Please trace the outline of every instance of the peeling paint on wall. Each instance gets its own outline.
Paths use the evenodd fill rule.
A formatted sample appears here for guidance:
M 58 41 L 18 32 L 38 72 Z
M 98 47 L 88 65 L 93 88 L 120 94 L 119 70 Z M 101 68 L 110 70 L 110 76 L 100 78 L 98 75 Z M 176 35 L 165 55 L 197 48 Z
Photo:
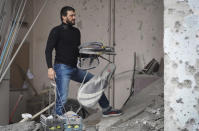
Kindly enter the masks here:
M 195 71 L 196 73 L 196 69 L 193 65 L 189 65 L 186 61 L 185 64 L 185 72 L 186 70 L 187 74 L 194 75 Z
M 197 86 L 199 86 L 199 72 L 197 72 L 194 76 L 195 81 Z
M 183 104 L 184 103 L 182 98 L 180 98 L 176 100 L 176 103 L 179 103 Z

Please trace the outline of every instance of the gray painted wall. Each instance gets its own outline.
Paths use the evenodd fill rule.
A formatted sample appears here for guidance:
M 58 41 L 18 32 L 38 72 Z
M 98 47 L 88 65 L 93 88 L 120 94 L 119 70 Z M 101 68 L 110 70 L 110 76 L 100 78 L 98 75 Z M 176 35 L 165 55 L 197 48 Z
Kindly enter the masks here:
M 9 71 L 8 71 L 6 76 L 4 78 L 0 84 L 0 125 L 3 125 L 8 124 L 9 116 L 9 80 L 10 78 Z M 7 26 L 9 25 L 4 24 L 10 20 L 11 12 L 11 0 L 7 0 L 6 4 L 5 13 L 4 22 L 6 22 L 2 25 L 4 25 L 2 29 L 3 31 L 6 31 L 8 27 Z M 3 36 L 6 34 L 0 34 Z M 2 32 L 4 33 L 6 32 Z
M 152 58 L 156 58 L 159 62 L 161 57 L 163 57 L 163 41 L 162 43 L 163 37 L 163 0 L 128 0 L 122 1 L 116 0 L 116 47 L 115 45 L 117 55 L 115 60 L 117 67 L 116 74 L 124 71 L 133 69 L 134 60 L 133 53 L 136 52 L 137 56 L 137 64 L 136 69 L 140 70 L 144 68 L 144 67 Z M 129 89 L 131 84 L 131 75 L 125 79 L 118 79 L 115 83 L 115 106 L 119 108 L 124 101 L 125 101 L 128 96 Z
M 165 131 L 178 131 L 176 130 L 192 131 L 199 130 L 199 94 L 198 90 L 199 84 L 199 44 L 198 46 L 199 41 L 198 37 L 199 37 L 199 0 L 165 0 L 164 3 L 165 8 L 164 13 L 164 35 L 164 41 L 165 75 L 164 79 L 165 83 L 165 116 Z
M 4 125 L 8 124 L 9 116 L 9 79 L 5 80 L 4 79 L 0 85 L 0 125 Z
M 49 85 L 49 81 L 47 77 L 47 65 L 46 67 L 44 52 L 48 35 L 50 30 L 56 25 L 60 24 L 59 11 L 64 5 L 68 5 L 73 6 L 76 10 L 77 17 L 76 26 L 80 29 L 82 36 L 82 42 L 100 41 L 107 45 L 113 45 L 113 43 L 109 43 L 109 39 L 113 42 L 112 32 L 113 22 L 112 16 L 115 12 L 115 44 L 116 43 L 115 49 L 117 54 L 115 58 L 115 62 L 117 67 L 116 74 L 127 70 L 131 70 L 133 66 L 133 52 L 137 51 L 137 59 L 138 63 L 137 68 L 142 69 L 152 58 L 156 58 L 158 61 L 163 55 L 163 41 L 162 43 L 163 35 L 163 0 L 126 0 L 122 1 L 116 0 L 115 3 L 115 11 L 110 13 L 110 7 L 113 9 L 113 4 L 111 7 L 110 5 L 110 1 L 104 0 L 55 0 L 49 0 L 48 4 L 44 11 L 41 15 L 33 30 L 33 39 L 31 59 L 31 69 L 35 75 L 34 82 L 35 87 L 40 90 L 44 85 Z M 130 78 L 123 81 L 118 80 L 114 83 L 116 84 L 115 89 L 115 105 L 118 109 L 126 99 L 128 95 L 130 84 Z M 79 84 L 71 81 L 70 97 L 76 97 L 76 94 Z M 41 5 L 44 0 L 38 0 L 33 2 L 34 4 L 34 15 L 36 15 Z M 90 72 L 96 73 L 100 71 L 104 66 L 107 62 L 102 62 L 102 64 L 96 69 Z M 112 5 L 114 0 L 111 0 Z M 110 26 L 110 20 L 112 21 Z

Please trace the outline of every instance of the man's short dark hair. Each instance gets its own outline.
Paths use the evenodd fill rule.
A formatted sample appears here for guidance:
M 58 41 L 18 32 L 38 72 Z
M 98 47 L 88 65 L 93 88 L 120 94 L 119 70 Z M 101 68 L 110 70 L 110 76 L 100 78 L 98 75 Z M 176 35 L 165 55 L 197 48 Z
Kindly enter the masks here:
M 63 20 L 62 17 L 63 16 L 67 16 L 67 11 L 74 11 L 75 13 L 75 9 L 74 8 L 69 6 L 66 6 L 62 8 L 60 12 L 61 22 Z

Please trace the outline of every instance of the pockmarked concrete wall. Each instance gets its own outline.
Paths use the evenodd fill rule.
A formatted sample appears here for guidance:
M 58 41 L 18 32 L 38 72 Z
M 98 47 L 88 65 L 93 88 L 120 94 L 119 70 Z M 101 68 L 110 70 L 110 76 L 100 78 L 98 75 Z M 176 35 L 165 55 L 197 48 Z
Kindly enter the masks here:
M 165 83 L 164 97 L 165 101 L 165 131 L 176 131 L 180 130 L 189 131 L 195 131 L 199 130 L 199 0 L 165 0 L 164 3 L 164 47 L 165 69 L 164 71 L 165 75 L 164 79 Z
M 58 0 L 49 0 L 47 6 L 41 15 L 36 24 L 33 30 L 32 60 L 32 68 L 34 76 L 34 84 L 37 89 L 41 89 L 44 85 L 45 86 L 49 85 L 49 81 L 47 77 L 47 68 L 45 60 L 45 53 L 44 53 L 49 32 L 55 26 L 60 24 L 60 10 L 63 6 L 68 5 L 74 7 L 76 10 L 76 26 L 80 29 L 81 33 L 81 40 L 83 44 L 85 42 L 98 41 L 102 42 L 106 45 L 113 45 L 113 43 L 109 43 L 110 38 L 111 26 L 114 24 L 112 19 L 110 24 L 110 18 L 115 13 L 115 39 L 116 45 L 115 47 L 117 55 L 115 57 L 115 61 L 117 68 L 115 73 L 119 73 L 128 70 L 132 70 L 133 64 L 133 52 L 137 52 L 138 65 L 137 66 L 138 69 L 142 69 L 152 58 L 156 58 L 158 61 L 163 55 L 162 47 L 163 31 L 163 4 L 162 0 L 126 0 L 122 1 L 118 0 L 115 0 L 115 12 L 111 9 L 110 11 L 110 2 L 113 2 L 113 0 Z M 130 87 L 130 78 L 124 81 L 118 80 L 114 83 L 118 85 L 115 88 L 115 101 L 116 107 L 120 107 L 128 96 L 129 92 L 128 88 Z M 76 94 L 79 84 L 72 82 L 71 81 L 70 96 L 76 98 Z M 44 0 L 38 0 L 34 2 L 34 16 L 36 15 L 41 5 Z M 100 61 L 102 62 L 99 67 L 91 72 L 96 73 L 100 71 L 104 66 L 108 62 Z

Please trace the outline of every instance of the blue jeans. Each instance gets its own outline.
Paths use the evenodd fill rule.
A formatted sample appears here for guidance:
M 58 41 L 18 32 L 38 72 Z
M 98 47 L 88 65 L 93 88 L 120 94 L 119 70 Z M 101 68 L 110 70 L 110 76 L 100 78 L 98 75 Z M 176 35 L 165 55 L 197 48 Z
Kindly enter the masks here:
M 73 67 L 63 64 L 55 64 L 54 67 L 54 69 L 56 73 L 56 77 L 57 93 L 57 97 L 55 111 L 56 109 L 56 114 L 60 115 L 64 114 L 63 111 L 63 106 L 66 104 L 68 95 L 69 84 L 70 80 L 73 80 L 77 82 L 82 82 L 86 74 L 86 71 L 82 70 L 78 68 Z M 109 102 L 107 98 L 103 92 L 103 94 L 99 100 L 99 104 L 101 108 L 108 108 L 109 106 Z M 88 72 L 84 82 L 85 83 L 90 80 L 93 76 L 92 74 Z

